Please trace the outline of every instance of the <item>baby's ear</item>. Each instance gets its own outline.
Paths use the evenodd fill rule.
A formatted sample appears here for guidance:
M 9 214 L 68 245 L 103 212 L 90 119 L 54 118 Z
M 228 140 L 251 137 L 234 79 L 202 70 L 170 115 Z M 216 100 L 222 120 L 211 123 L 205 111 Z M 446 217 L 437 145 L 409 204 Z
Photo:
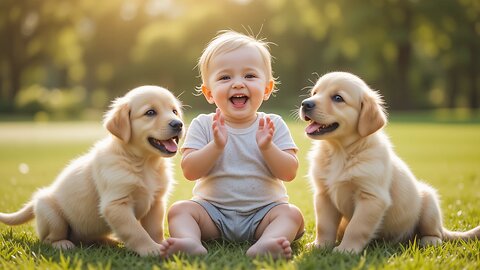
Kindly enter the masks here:
M 273 91 L 274 87 L 274 82 L 272 79 L 268 84 L 265 89 L 264 96 L 264 100 L 268 100 Z
M 386 114 L 384 110 L 383 103 L 384 103 L 380 95 L 375 91 L 369 89 L 368 91 L 364 93 L 361 110 L 358 123 L 358 130 L 359 134 L 363 137 L 367 136 L 375 132 L 380 129 L 386 124 L 387 120 Z
M 117 99 L 112 105 L 111 109 L 107 112 L 105 117 L 104 124 L 105 128 L 112 134 L 127 144 L 129 141 L 131 136 L 130 115 L 130 109 L 128 104 L 126 103 L 121 104 Z
M 202 92 L 208 103 L 213 104 L 214 104 L 214 100 L 210 89 L 206 87 L 203 83 L 201 87 Z

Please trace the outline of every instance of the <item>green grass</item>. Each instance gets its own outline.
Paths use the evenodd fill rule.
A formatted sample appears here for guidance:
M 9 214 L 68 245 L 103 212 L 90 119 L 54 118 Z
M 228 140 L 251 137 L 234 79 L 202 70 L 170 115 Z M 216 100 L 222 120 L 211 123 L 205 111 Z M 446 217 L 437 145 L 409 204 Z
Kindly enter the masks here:
M 293 244 L 294 258 L 289 261 L 273 261 L 268 258 L 248 259 L 245 255 L 247 245 L 216 242 L 206 243 L 210 254 L 200 257 L 177 256 L 166 261 L 156 258 L 141 258 L 121 247 L 83 247 L 67 252 L 59 252 L 39 242 L 32 223 L 14 227 L 0 225 L 0 269 L 7 269 L 226 269 L 427 269 L 480 269 L 480 241 L 457 241 L 445 243 L 439 247 L 420 248 L 417 243 L 391 244 L 378 241 L 369 245 L 362 255 L 335 254 L 328 250 L 306 250 L 305 245 L 314 239 L 314 218 L 311 189 L 306 177 L 308 166 L 306 158 L 311 142 L 303 135 L 303 123 L 290 121 L 289 126 L 299 149 L 300 168 L 295 181 L 287 184 L 291 202 L 301 208 L 305 217 L 307 231 L 303 238 Z M 447 228 L 463 230 L 480 225 L 480 124 L 438 124 L 399 122 L 389 123 L 387 131 L 398 153 L 410 166 L 419 179 L 423 179 L 438 189 L 444 214 L 444 222 Z M 0 124 L 0 212 L 14 211 L 27 201 L 36 189 L 49 184 L 65 165 L 72 159 L 86 152 L 94 141 L 105 134 L 99 123 L 63 123 L 41 124 L 11 122 Z M 169 202 L 190 198 L 193 183 L 185 180 L 176 165 L 177 184 Z M 19 170 L 28 166 L 28 172 Z

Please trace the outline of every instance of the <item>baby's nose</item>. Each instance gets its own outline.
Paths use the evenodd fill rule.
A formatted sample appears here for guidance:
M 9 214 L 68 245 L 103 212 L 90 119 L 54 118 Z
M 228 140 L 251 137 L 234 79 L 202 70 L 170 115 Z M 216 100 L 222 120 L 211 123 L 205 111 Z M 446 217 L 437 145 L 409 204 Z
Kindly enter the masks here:
M 239 79 L 235 79 L 233 83 L 233 88 L 243 88 L 245 85 L 243 81 L 244 80 Z

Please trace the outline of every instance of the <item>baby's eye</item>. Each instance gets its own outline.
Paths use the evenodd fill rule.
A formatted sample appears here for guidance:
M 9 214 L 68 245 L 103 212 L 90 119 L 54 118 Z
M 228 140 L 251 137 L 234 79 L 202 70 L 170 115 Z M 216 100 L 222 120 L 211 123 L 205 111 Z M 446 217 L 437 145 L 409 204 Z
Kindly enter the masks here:
M 256 78 L 257 76 L 254 74 L 248 74 L 244 76 L 246 77 L 244 78 L 248 78 L 248 79 L 252 78 Z
M 155 110 L 151 109 L 147 111 L 146 111 L 144 115 L 151 117 L 156 115 L 157 114 Z
M 230 76 L 226 75 L 222 75 L 224 76 L 220 76 L 218 80 L 229 80 L 230 78 Z

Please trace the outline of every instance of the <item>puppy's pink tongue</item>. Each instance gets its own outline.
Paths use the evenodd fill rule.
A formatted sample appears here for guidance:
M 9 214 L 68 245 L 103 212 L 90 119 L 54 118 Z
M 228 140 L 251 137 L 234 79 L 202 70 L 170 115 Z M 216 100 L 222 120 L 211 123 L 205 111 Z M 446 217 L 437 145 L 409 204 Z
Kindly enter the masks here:
M 176 152 L 178 148 L 177 144 L 176 143 L 173 139 L 171 139 L 162 141 L 161 142 L 169 152 Z
M 307 133 L 311 133 L 317 130 L 321 127 L 321 125 L 315 122 L 312 123 L 306 127 L 305 132 Z

